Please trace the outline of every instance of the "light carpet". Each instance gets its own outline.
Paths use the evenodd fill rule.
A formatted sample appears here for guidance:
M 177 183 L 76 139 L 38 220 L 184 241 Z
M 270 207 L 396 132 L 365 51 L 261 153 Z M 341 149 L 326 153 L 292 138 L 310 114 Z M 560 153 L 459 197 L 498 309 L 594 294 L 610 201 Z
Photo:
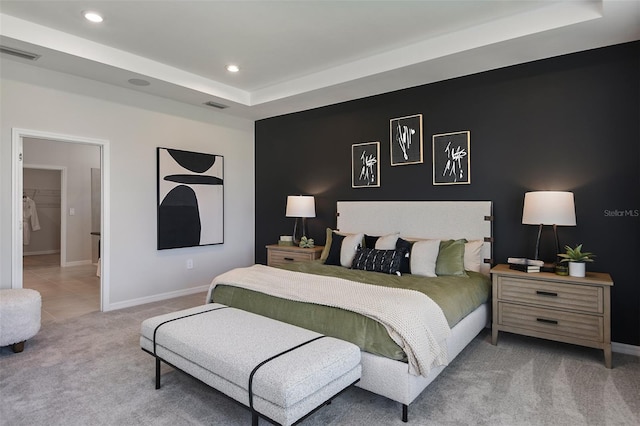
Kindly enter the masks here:
M 185 374 L 163 365 L 162 389 L 154 389 L 154 359 L 139 348 L 140 322 L 149 317 L 193 306 L 201 299 L 191 296 L 105 313 L 94 313 L 44 326 L 36 336 L 27 342 L 23 353 L 15 354 L 7 347 L 0 349 L 0 425 L 248 425 L 252 420 L 246 409 Z M 490 333 L 485 329 L 409 407 L 409 425 L 640 425 L 640 358 L 614 353 L 612 370 L 604 368 L 602 351 L 502 333 L 497 346 L 490 345 Z M 358 388 L 352 388 L 304 421 L 302 425 L 402 425 L 400 404 Z

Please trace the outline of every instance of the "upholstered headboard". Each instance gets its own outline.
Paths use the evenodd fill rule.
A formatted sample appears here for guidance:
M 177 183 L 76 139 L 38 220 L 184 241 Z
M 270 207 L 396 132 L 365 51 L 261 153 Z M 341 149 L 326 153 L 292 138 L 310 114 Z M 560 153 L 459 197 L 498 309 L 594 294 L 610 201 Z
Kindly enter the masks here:
M 492 262 L 492 202 L 487 201 L 340 201 L 337 204 L 337 229 L 343 232 L 354 233 L 362 232 L 371 235 L 382 235 L 400 232 L 401 237 L 407 238 L 442 239 L 455 239 L 480 240 L 484 241 L 482 252 L 484 263 L 481 268 L 482 273 L 488 274 L 491 267 Z

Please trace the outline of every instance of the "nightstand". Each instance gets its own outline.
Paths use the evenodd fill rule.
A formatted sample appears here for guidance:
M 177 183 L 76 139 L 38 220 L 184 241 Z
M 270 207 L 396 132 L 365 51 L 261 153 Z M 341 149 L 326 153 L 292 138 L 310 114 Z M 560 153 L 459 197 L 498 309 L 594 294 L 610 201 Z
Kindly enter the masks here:
M 492 344 L 497 345 L 498 331 L 503 331 L 595 348 L 602 349 L 604 353 L 605 366 L 611 369 L 610 304 L 610 290 L 613 284 L 610 274 L 590 272 L 583 278 L 557 275 L 553 273 L 541 272 L 528 273 L 510 269 L 508 265 L 502 264 L 491 269 L 492 276 L 493 308 Z
M 267 253 L 267 266 L 276 266 L 293 262 L 304 261 L 311 261 L 319 258 L 324 247 L 322 246 L 316 246 L 312 248 L 301 248 L 297 246 L 285 246 L 276 244 L 266 245 Z

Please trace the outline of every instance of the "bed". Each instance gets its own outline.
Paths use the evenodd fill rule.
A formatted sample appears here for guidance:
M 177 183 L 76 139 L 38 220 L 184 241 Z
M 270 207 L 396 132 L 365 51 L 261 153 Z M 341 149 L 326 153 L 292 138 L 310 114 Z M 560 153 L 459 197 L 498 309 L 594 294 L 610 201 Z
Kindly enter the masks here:
M 492 261 L 492 203 L 487 201 L 413 202 L 367 202 L 337 202 L 337 225 L 335 230 L 327 230 L 328 244 L 321 261 L 296 263 L 280 268 L 272 268 L 260 265 L 223 274 L 212 282 L 207 301 L 221 303 L 284 321 L 356 343 L 362 350 L 362 377 L 357 386 L 396 401 L 402 405 L 402 420 L 407 422 L 409 405 L 444 369 L 489 322 L 489 271 Z M 457 261 L 462 243 L 464 259 L 463 274 L 459 274 L 459 264 L 451 275 L 445 271 L 450 265 L 435 265 L 434 246 L 439 260 L 452 250 Z M 345 248 L 359 239 L 360 248 L 354 248 L 356 261 L 344 258 Z M 373 257 L 394 257 L 391 261 L 373 262 L 374 272 L 370 271 L 372 263 L 365 263 Z M 249 277 L 250 285 L 236 282 L 235 276 Z M 447 300 L 471 300 L 463 308 Z M 433 275 L 434 268 L 440 268 L 441 276 L 427 279 L 424 275 Z M 304 295 L 307 285 L 317 300 Z M 417 320 L 416 309 L 429 312 Z M 423 259 L 434 259 L 424 271 Z M 410 262 L 413 274 L 407 274 L 405 262 Z M 405 271 L 401 275 L 394 271 L 394 265 Z M 383 311 L 368 311 L 370 304 Z M 408 247 L 411 251 L 411 258 L 404 257 Z M 403 260 L 394 259 L 402 254 Z M 384 246 L 392 242 L 393 248 Z

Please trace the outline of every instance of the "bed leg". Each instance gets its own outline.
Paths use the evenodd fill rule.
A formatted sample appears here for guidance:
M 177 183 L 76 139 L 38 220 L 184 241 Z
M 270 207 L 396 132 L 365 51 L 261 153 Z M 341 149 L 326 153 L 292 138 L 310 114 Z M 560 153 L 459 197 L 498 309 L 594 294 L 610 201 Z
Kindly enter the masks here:
M 407 421 L 408 423 L 408 405 L 406 404 L 402 404 L 402 421 L 406 423 Z
M 155 368 L 156 366 L 156 379 L 155 390 L 160 389 L 161 385 L 160 380 L 161 373 L 160 375 L 161 366 L 161 363 L 160 358 L 156 357 L 156 363 Z

